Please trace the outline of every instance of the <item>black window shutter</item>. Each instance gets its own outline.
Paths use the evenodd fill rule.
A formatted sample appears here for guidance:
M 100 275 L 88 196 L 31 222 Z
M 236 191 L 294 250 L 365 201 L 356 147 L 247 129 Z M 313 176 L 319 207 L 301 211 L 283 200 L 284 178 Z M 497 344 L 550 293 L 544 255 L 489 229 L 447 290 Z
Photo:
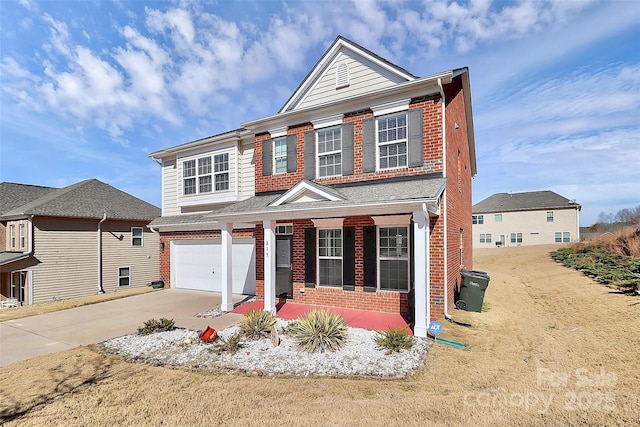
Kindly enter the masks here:
M 316 283 L 316 228 L 305 228 L 305 276 L 305 287 L 314 288 Z
M 367 118 L 362 121 L 362 138 L 363 142 L 362 155 L 363 172 L 375 172 L 376 164 L 375 134 L 375 125 L 374 118 Z
M 272 145 L 273 139 L 265 139 L 262 143 L 262 171 L 263 176 L 268 176 L 272 175 Z
M 409 135 L 408 142 L 408 167 L 418 167 L 423 165 L 423 131 L 422 108 L 409 109 L 408 118 Z
M 343 230 L 343 290 L 347 290 L 351 291 L 355 290 L 355 227 L 344 227 Z
M 297 135 L 293 134 L 291 135 L 287 135 L 286 142 L 287 140 L 287 173 L 296 172 L 297 168 L 297 154 L 296 156 L 297 148 Z
M 341 130 L 342 134 L 342 175 L 354 175 L 354 134 L 353 136 L 354 128 L 353 123 L 344 123 Z
M 377 257 L 376 226 L 363 226 L 363 243 L 364 291 L 367 292 L 375 292 L 377 288 Z
M 315 131 L 309 131 L 304 133 L 304 174 L 305 179 L 310 180 L 315 179 Z

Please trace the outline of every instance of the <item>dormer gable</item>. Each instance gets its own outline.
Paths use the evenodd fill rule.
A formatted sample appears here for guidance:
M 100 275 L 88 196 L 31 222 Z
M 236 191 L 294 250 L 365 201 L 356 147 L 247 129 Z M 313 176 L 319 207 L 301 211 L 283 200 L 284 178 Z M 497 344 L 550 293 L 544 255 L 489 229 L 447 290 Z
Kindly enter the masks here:
M 351 98 L 374 90 L 392 87 L 399 84 L 417 79 L 414 75 L 342 36 L 338 36 L 334 42 L 311 70 L 279 112 L 279 113 L 315 107 L 327 103 Z
M 307 180 L 302 180 L 271 203 L 268 205 L 275 207 L 285 204 L 324 201 L 336 201 L 345 200 L 338 193 L 330 188 L 312 182 Z

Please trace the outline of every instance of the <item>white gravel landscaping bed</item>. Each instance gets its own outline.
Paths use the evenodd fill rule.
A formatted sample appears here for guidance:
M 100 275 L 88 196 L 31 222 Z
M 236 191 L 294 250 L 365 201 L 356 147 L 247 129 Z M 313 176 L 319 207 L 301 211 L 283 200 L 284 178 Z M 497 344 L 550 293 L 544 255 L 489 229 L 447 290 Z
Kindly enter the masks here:
M 154 365 L 221 370 L 259 375 L 328 376 L 342 376 L 353 375 L 362 376 L 393 377 L 406 376 L 424 365 L 432 340 L 416 338 L 412 349 L 386 355 L 386 349 L 378 348 L 374 340 L 376 332 L 357 328 L 348 328 L 348 340 L 342 349 L 336 352 L 310 353 L 302 350 L 285 334 L 280 334 L 280 344 L 275 347 L 269 339 L 253 341 L 245 339 L 241 348 L 234 353 L 228 352 L 217 354 L 214 343 L 204 343 L 199 339 L 198 331 L 182 329 L 145 335 L 131 334 L 106 341 L 102 344 L 108 352 L 119 355 L 128 360 L 137 361 Z M 221 337 L 229 337 L 239 330 L 237 325 L 218 332 Z M 278 329 L 282 330 L 289 323 L 278 318 Z

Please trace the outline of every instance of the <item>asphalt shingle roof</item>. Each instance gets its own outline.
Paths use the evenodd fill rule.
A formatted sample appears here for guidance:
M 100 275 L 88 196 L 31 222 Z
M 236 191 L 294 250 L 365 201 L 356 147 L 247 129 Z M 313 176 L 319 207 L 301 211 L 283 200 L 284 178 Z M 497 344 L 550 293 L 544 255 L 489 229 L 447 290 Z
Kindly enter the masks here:
M 26 215 L 84 218 L 101 219 L 106 212 L 108 219 L 137 220 L 151 220 L 161 215 L 161 210 L 155 206 L 107 184 L 95 179 L 90 179 L 59 189 L 50 188 L 48 192 L 42 191 L 43 194 L 36 198 L 27 197 L 28 194 L 34 194 L 34 190 L 20 184 L 13 184 L 9 186 L 0 186 L 0 198 L 3 202 L 5 198 L 14 197 L 18 200 L 29 200 L 0 213 L 2 217 Z M 20 196 L 21 189 L 25 191 L 25 195 Z
M 13 209 L 26 204 L 58 189 L 57 188 L 23 184 L 6 182 L 0 182 L 0 216 Z
M 575 208 L 580 209 L 580 205 L 552 191 L 547 190 L 541 191 L 515 193 L 497 193 L 489 197 L 474 205 L 472 211 L 474 213 L 486 213 L 512 211 L 560 208 Z

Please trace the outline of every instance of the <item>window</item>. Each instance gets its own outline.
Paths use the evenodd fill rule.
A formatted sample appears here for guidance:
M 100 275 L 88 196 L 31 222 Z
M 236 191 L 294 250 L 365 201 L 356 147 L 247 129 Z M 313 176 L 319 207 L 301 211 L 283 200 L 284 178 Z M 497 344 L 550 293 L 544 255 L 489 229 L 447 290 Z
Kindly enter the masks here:
M 25 225 L 20 223 L 19 228 L 20 246 L 21 248 L 25 248 L 26 244 L 25 231 Z
M 483 215 L 472 215 L 472 224 L 483 224 Z
M 15 225 L 11 224 L 13 225 L 10 225 L 10 246 L 13 250 L 16 246 L 16 238 Z
M 211 157 L 204 157 L 198 159 L 198 173 L 199 193 L 208 193 L 212 191 L 212 178 L 211 174 L 212 170 L 211 163 Z
M 196 161 L 194 160 L 183 161 L 183 194 L 185 195 L 196 194 L 197 190 L 196 189 Z
M 547 222 L 553 222 L 554 220 L 554 215 L 553 211 L 547 211 L 546 214 Z
M 21 302 L 25 302 L 25 292 L 27 272 L 23 271 L 13 272 L 11 275 L 11 281 L 10 298 L 14 298 Z
M 502 214 L 494 214 L 494 222 L 502 222 Z
M 119 276 L 118 278 L 119 282 L 119 286 L 129 286 L 130 284 L 130 268 L 128 267 L 120 267 L 119 270 Z
M 342 175 L 341 165 L 342 161 L 341 157 L 342 141 L 341 129 L 340 127 L 317 131 L 318 174 L 319 177 L 336 176 Z
M 141 227 L 132 227 L 131 229 L 132 241 L 132 246 L 143 246 L 143 228 Z
M 377 120 L 377 136 L 379 169 L 387 169 L 405 167 L 407 166 L 407 114 L 403 113 L 395 115 L 383 117 Z
M 277 225 L 275 229 L 275 234 L 280 235 L 292 235 L 293 233 L 293 225 Z
M 492 237 L 490 233 L 486 234 L 480 234 L 480 243 L 491 243 L 492 241 Z
M 274 139 L 274 170 L 276 174 L 281 173 L 287 173 L 287 141 L 286 137 Z
M 342 229 L 320 229 L 318 232 L 318 237 L 319 285 L 323 286 L 342 287 Z
M 223 154 L 214 155 L 215 188 L 215 191 L 224 191 L 229 189 L 229 156 L 228 152 Z
M 511 243 L 522 243 L 522 233 L 520 232 L 518 233 L 511 233 L 510 238 L 511 236 Z
M 405 291 L 409 291 L 409 254 L 408 227 L 379 227 L 378 231 L 379 235 L 379 285 L 381 290 Z
M 571 241 L 570 234 L 570 232 L 555 232 L 555 242 L 558 243 L 567 243 Z

